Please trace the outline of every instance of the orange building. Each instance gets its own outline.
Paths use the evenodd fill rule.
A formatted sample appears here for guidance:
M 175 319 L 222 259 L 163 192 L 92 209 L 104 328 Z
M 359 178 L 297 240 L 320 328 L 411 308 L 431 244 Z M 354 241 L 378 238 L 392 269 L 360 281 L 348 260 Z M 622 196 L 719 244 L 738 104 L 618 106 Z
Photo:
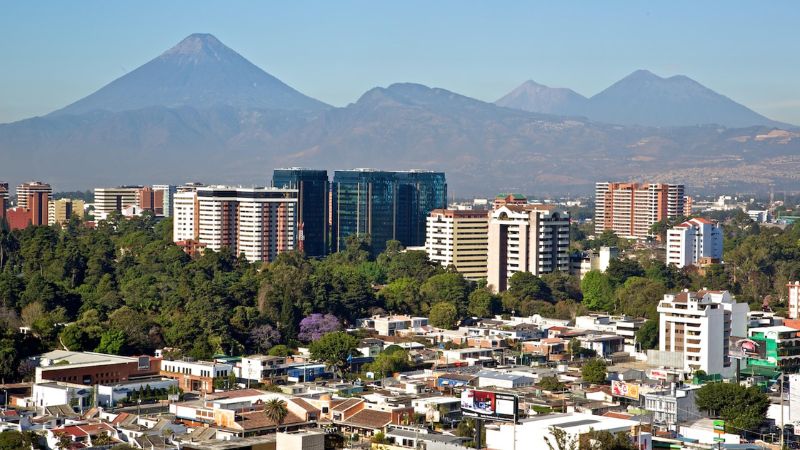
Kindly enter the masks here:
M 651 236 L 650 229 L 652 225 L 660 221 L 684 215 L 685 209 L 684 184 L 597 182 L 596 186 L 595 201 L 595 233 L 599 234 L 608 230 L 612 231 L 618 236 L 626 238 L 643 239 Z

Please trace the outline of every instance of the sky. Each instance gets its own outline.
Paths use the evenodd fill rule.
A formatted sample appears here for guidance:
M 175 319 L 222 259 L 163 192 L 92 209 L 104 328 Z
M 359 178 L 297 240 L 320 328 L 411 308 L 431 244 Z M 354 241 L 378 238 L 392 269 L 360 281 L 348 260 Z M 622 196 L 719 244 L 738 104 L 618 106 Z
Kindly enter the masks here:
M 250 61 L 305 94 L 339 107 L 349 104 L 370 88 L 401 82 L 415 82 L 446 89 L 486 101 L 494 101 L 528 79 L 554 87 L 568 87 L 591 97 L 636 69 L 648 69 L 662 76 L 683 74 L 775 120 L 800 124 L 800 7 L 795 1 L 662 1 L 658 2 L 610 1 L 395 1 L 151 1 L 0 1 L 0 124 L 51 112 L 89 94 L 152 59 L 191 33 L 211 33 Z

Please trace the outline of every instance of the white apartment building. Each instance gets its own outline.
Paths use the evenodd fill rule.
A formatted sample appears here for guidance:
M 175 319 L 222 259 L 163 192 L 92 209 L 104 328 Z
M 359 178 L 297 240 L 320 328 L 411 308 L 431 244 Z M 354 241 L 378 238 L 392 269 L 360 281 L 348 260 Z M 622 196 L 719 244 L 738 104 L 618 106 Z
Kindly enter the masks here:
M 452 266 L 466 278 L 475 281 L 486 278 L 488 238 L 488 212 L 480 211 L 444 209 L 436 209 L 431 212 L 426 222 L 426 236 L 425 249 L 429 260 L 446 267 Z
M 704 291 L 692 292 L 686 290 L 676 294 L 666 294 L 657 307 L 660 323 L 659 350 L 663 352 L 678 353 L 683 355 L 683 370 L 687 372 L 702 370 L 709 374 L 719 374 L 726 376 L 732 374 L 731 360 L 729 356 L 729 342 L 731 336 L 746 336 L 749 307 L 746 303 L 737 303 L 728 291 Z
M 28 196 L 35 193 L 44 192 L 48 194 L 48 201 L 52 203 L 52 188 L 49 184 L 38 181 L 30 181 L 18 185 L 16 189 L 16 197 L 17 206 L 23 208 L 28 208 Z
M 611 261 L 619 257 L 619 251 L 617 247 L 611 247 L 603 246 L 598 250 L 590 250 L 583 252 L 577 266 L 573 265 L 572 270 L 573 273 L 578 273 L 581 279 L 589 272 L 594 270 L 603 273 L 608 269 Z
M 569 250 L 570 237 L 570 218 L 568 213 L 556 209 L 551 205 L 506 205 L 492 211 L 489 223 L 489 232 L 487 274 L 487 282 L 495 293 L 507 290 L 508 281 L 513 274 L 519 272 L 529 272 L 537 276 L 556 271 L 570 272 Z
M 698 265 L 704 257 L 718 261 L 722 259 L 723 247 L 723 234 L 720 225 L 716 223 L 703 218 L 694 218 L 671 228 L 667 233 L 666 264 L 674 264 L 679 268 L 692 265 Z
M 295 248 L 297 189 L 259 188 L 245 188 L 222 186 L 202 186 L 193 191 L 175 193 L 174 207 L 173 238 L 176 242 L 189 239 L 195 240 L 212 250 L 218 251 L 226 247 L 233 249 L 238 254 L 244 254 L 249 261 L 271 261 L 281 253 Z
M 96 220 L 105 220 L 109 214 L 116 212 L 120 212 L 126 207 L 132 205 L 139 206 L 139 193 L 143 186 L 119 186 L 121 187 L 103 188 L 94 188 L 94 216 Z
M 787 314 L 790 319 L 796 319 L 800 318 L 800 281 L 796 281 L 791 283 L 787 284 L 788 292 L 788 309 Z
M 161 375 L 178 381 L 180 388 L 189 391 L 193 391 L 214 392 L 214 379 L 222 378 L 226 378 L 233 373 L 233 366 L 230 364 L 205 361 L 177 361 L 163 360 L 161 363 Z

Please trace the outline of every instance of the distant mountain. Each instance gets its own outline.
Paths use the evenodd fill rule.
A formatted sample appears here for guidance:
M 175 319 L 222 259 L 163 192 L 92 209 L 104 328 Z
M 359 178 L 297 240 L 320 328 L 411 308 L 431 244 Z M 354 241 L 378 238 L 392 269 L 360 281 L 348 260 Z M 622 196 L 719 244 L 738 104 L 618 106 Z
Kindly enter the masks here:
M 193 181 L 267 185 L 272 168 L 283 166 L 302 166 L 335 169 L 358 167 L 390 169 L 435 169 L 447 172 L 450 194 L 464 196 L 511 192 L 534 194 L 590 193 L 594 182 L 600 179 L 682 181 L 693 187 L 774 185 L 776 189 L 800 189 L 800 132 L 758 126 L 738 129 L 719 126 L 656 127 L 608 124 L 571 113 L 570 117 L 531 112 L 480 101 L 443 89 L 405 83 L 371 89 L 347 107 L 333 108 L 306 97 L 258 69 L 208 35 L 193 35 L 170 51 L 79 102 L 50 115 L 0 125 L 0 178 L 14 185 L 26 179 L 48 180 L 60 191 L 132 183 L 178 183 Z
M 540 113 L 563 115 L 581 115 L 585 109 L 587 98 L 568 88 L 552 88 L 529 80 L 495 102 L 499 106 Z
M 326 104 L 302 94 L 256 66 L 209 34 L 192 34 L 158 57 L 110 83 L 94 93 L 53 113 L 55 115 L 80 114 L 99 110 L 118 112 L 156 106 L 172 108 L 187 106 L 200 109 L 218 106 L 230 106 L 240 108 L 259 108 L 314 111 L 329 108 Z
M 587 99 L 568 89 L 553 89 L 528 81 L 497 101 L 498 105 L 530 111 L 555 114 L 584 116 L 596 121 L 616 124 L 666 127 L 671 126 L 689 126 L 715 124 L 730 127 L 765 126 L 776 127 L 786 127 L 790 125 L 771 120 L 683 75 L 662 78 L 646 70 L 637 70 L 591 98 Z

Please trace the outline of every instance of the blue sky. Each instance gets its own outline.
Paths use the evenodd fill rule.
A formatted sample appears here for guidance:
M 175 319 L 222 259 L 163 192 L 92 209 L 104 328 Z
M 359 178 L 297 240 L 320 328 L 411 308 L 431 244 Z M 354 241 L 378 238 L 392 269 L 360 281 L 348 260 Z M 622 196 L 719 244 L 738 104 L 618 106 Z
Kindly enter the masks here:
M 589 97 L 638 68 L 645 68 L 663 76 L 683 74 L 774 119 L 800 124 L 800 30 L 800 6 L 795 2 L 678 1 L 648 2 L 588 1 L 584 2 L 348 1 L 224 1 L 87 1 L 73 2 L 0 0 L 0 123 L 45 114 L 78 99 L 153 58 L 193 32 L 210 32 L 249 60 L 304 93 L 337 106 L 347 105 L 372 87 L 407 81 L 439 87 L 492 102 L 529 78 L 549 86 L 569 87 Z

